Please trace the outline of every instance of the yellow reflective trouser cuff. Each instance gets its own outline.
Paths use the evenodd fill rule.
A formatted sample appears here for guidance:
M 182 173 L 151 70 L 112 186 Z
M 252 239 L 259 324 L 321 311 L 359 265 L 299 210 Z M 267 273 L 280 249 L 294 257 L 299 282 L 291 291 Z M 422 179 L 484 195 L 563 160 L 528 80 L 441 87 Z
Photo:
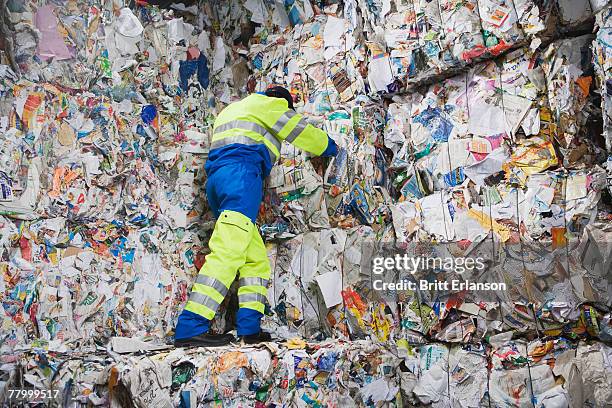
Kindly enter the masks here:
M 261 313 L 263 313 L 265 309 L 266 296 L 268 292 L 266 286 L 268 283 L 267 279 L 251 277 L 252 278 L 243 278 L 239 279 L 240 287 L 238 290 L 238 307 L 256 310 Z
M 221 213 L 209 242 L 211 253 L 206 257 L 206 261 L 201 270 L 193 286 L 186 309 L 211 320 L 214 316 L 224 298 L 236 275 L 237 270 L 247 262 L 247 249 L 253 237 L 253 233 L 258 233 L 250 219 L 239 212 L 226 210 Z
M 265 314 L 265 305 L 264 305 L 261 300 L 260 302 L 243 302 L 239 303 L 239 307 L 242 308 L 250 309 L 255 310 L 262 314 Z
M 197 303 L 193 301 L 189 301 L 186 303 L 185 310 L 198 314 L 211 321 L 214 317 L 216 312 L 209 308 L 201 304 Z
M 238 290 L 239 307 L 253 309 L 259 311 L 260 313 L 264 313 L 267 290 L 266 286 L 241 286 Z
M 239 270 L 240 276 L 238 293 L 239 307 L 255 310 L 263 314 L 265 307 L 268 281 L 271 273 L 270 266 L 265 245 L 258 231 L 254 229 L 252 240 L 247 250 L 247 262 Z

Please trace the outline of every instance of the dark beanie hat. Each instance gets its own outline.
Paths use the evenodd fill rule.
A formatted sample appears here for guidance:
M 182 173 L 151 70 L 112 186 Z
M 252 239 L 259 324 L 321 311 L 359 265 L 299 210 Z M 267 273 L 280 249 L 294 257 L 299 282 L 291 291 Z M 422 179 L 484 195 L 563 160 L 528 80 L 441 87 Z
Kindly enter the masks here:
M 294 109 L 293 100 L 292 96 L 289 91 L 285 88 L 280 86 L 276 86 L 270 88 L 265 91 L 265 95 L 269 97 L 281 98 L 287 100 L 288 104 L 289 109 Z

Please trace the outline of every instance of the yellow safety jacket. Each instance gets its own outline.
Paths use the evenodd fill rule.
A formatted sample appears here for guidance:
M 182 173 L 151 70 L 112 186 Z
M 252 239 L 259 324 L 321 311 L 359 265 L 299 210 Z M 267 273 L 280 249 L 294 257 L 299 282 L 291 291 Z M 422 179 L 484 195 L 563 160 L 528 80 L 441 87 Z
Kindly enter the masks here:
M 263 144 L 267 147 L 272 164 L 279 159 L 281 142 L 286 141 L 305 151 L 318 156 L 324 152 L 328 143 L 328 138 L 325 132 L 308 123 L 304 117 L 290 109 L 286 100 L 258 94 L 252 94 L 242 100 L 231 104 L 221 111 L 214 124 L 211 150 L 235 143 L 248 145 Z

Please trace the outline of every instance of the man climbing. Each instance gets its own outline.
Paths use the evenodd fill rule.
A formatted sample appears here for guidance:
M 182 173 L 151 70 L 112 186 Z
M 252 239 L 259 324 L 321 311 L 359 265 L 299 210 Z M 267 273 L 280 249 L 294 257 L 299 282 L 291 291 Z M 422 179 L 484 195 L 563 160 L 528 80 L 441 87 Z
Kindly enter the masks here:
M 240 101 L 231 104 L 221 111 L 214 124 L 211 148 L 205 168 L 207 175 L 206 192 L 209 204 L 217 219 L 209 244 L 210 252 L 193 285 L 189 299 L 178 320 L 175 332 L 175 346 L 222 346 L 235 340 L 232 334 L 209 334 L 209 326 L 238 272 L 239 278 L 237 324 L 237 333 L 240 339 L 248 344 L 271 340 L 271 335 L 260 330 L 260 321 L 263 315 L 270 269 L 265 246 L 255 224 L 263 192 L 263 179 L 269 175 L 273 165 L 280 157 L 281 141 L 286 141 L 305 151 L 317 156 L 334 156 L 337 152 L 336 144 L 325 132 L 309 124 L 302 116 L 294 111 L 293 99 L 288 90 L 282 87 L 272 87 L 262 94 L 252 94 Z

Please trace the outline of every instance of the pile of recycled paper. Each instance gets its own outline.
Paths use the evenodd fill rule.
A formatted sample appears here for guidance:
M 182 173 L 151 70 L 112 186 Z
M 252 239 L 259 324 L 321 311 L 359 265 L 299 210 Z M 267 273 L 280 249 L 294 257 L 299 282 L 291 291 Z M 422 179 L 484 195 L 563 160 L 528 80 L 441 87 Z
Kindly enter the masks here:
M 336 341 L 310 344 L 297 340 L 283 344 L 269 344 L 263 348 L 175 349 L 135 355 L 128 352 L 147 349 L 146 345 L 123 338 L 112 339 L 108 352 L 77 355 L 35 354 L 23 359 L 24 366 L 12 372 L 12 381 L 55 391 L 62 406 L 171 407 L 221 406 L 226 407 L 423 407 L 608 407 L 612 397 L 610 365 L 610 348 L 601 344 L 573 343 L 565 339 L 510 340 L 510 335 L 492 336 L 487 344 L 446 345 L 439 342 L 413 346 L 402 340 L 395 345 L 358 341 L 349 343 Z
M 0 2 L 0 267 L 0 401 L 10 387 L 57 388 L 65 407 L 82 404 L 150 407 L 219 404 L 226 406 L 477 406 L 604 407 L 612 398 L 612 323 L 610 318 L 612 254 L 612 10 L 605 1 L 447 0 L 244 1 L 169 3 L 163 8 L 140 1 L 105 0 L 63 2 L 11 0 Z M 264 328 L 274 334 L 276 342 L 257 348 L 179 350 L 167 347 L 196 272 L 203 262 L 214 220 L 206 205 L 204 165 L 215 115 L 228 103 L 275 83 L 292 91 L 298 111 L 326 130 L 339 146 L 339 155 L 328 161 L 314 160 L 287 143 L 268 181 L 258 223 L 267 244 L 272 271 Z M 487 277 L 465 273 L 463 279 L 505 282 L 509 289 L 486 298 L 459 290 L 376 290 L 370 262 L 372 249 L 383 246 L 421 257 L 484 257 L 489 267 Z M 212 325 L 215 331 L 232 330 L 236 299 L 230 296 Z M 420 279 L 453 279 L 455 271 L 431 267 Z M 408 272 L 386 280 L 415 279 Z

